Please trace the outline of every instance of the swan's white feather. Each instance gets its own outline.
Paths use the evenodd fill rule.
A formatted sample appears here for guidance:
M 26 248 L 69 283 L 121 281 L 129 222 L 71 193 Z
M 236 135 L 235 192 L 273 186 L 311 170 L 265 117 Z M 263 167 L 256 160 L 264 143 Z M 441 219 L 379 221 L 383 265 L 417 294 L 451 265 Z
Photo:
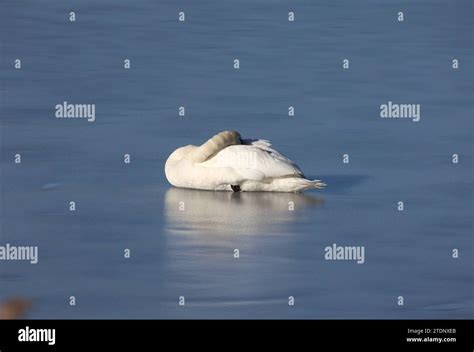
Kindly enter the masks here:
M 253 141 L 243 140 L 249 144 L 233 145 L 225 148 L 204 162 L 198 165 L 209 168 L 231 168 L 237 173 L 245 178 L 256 181 L 260 181 L 269 178 L 276 178 L 288 176 L 301 176 L 302 173 L 296 164 L 289 159 L 270 147 L 271 144 L 265 140 L 259 140 Z

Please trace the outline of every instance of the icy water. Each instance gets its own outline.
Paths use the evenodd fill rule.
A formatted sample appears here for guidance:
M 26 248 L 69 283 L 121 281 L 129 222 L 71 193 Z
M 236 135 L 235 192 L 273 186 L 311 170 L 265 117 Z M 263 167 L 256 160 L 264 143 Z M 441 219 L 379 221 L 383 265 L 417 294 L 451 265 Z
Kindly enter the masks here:
M 3 1 L 0 12 L 2 105 L 1 112 L 1 244 L 39 246 L 39 264 L 0 260 L 0 300 L 17 295 L 34 300 L 29 318 L 473 318 L 473 50 L 472 1 L 361 1 L 75 1 Z M 297 163 L 307 175 L 326 181 L 328 189 L 300 194 L 235 194 L 173 189 L 164 178 L 163 167 L 168 154 L 180 145 L 200 143 L 224 128 L 237 130 L 246 138 L 264 138 Z M 96 104 L 96 121 L 55 118 L 55 105 L 64 103 Z M 380 118 L 380 105 L 390 102 L 421 105 L 421 120 Z M 325 260 L 325 247 L 335 245 L 365 247 L 365 263 Z M 69 22 L 69 11 L 76 11 L 76 22 Z M 288 106 L 295 106 L 295 117 L 288 117 Z M 131 164 L 124 164 L 123 154 L 131 154 Z M 178 12 L 185 11 L 185 22 L 178 22 Z M 288 22 L 288 11 L 295 12 L 295 22 Z M 76 212 L 69 211 L 69 201 L 76 201 Z M 397 21 L 397 12 L 404 11 L 404 22 Z M 69 306 L 69 296 L 76 296 L 76 306 Z M 14 69 L 15 59 L 21 59 L 21 70 Z M 459 154 L 459 163 L 452 164 L 452 154 Z M 397 202 L 404 201 L 404 211 L 397 211 Z M 131 249 L 131 258 L 124 259 L 124 249 Z M 124 59 L 130 59 L 131 69 L 124 69 Z M 342 69 L 343 59 L 349 59 L 349 69 Z M 459 69 L 452 69 L 452 59 L 458 59 Z M 179 106 L 185 106 L 185 116 L 178 116 Z M 15 154 L 21 154 L 21 164 L 14 164 Z M 234 59 L 240 59 L 240 69 L 234 69 Z M 185 297 L 185 306 L 179 306 L 179 296 Z M 348 154 L 350 163 L 343 163 L 343 154 Z M 453 258 L 453 249 L 459 249 L 459 258 Z M 288 305 L 288 296 L 294 297 L 294 306 Z

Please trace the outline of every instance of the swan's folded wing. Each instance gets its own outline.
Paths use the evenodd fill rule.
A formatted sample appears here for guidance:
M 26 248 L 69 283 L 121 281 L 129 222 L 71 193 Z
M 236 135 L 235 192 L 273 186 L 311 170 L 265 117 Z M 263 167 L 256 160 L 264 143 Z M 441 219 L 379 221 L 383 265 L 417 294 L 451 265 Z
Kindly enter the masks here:
M 296 175 L 303 176 L 302 172 L 299 168 L 294 162 L 271 147 L 272 144 L 268 140 L 256 139 L 244 139 L 241 144 L 254 146 L 263 151 L 266 151 L 275 161 L 278 165 L 278 168 L 284 167 L 284 170 L 291 173 L 287 175 Z
M 201 166 L 213 168 L 231 168 L 245 179 L 257 180 L 260 181 L 266 178 L 275 178 L 289 176 L 302 175 L 301 171 L 291 160 L 269 147 L 269 143 L 266 141 L 254 141 L 250 144 L 240 145 L 232 145 L 222 150 L 211 158 L 200 164 Z
M 257 181 L 259 182 L 265 179 L 265 174 L 262 172 L 256 169 L 252 169 L 248 168 L 243 169 L 239 168 L 240 169 L 234 169 L 234 171 L 238 174 L 244 179 L 248 180 Z

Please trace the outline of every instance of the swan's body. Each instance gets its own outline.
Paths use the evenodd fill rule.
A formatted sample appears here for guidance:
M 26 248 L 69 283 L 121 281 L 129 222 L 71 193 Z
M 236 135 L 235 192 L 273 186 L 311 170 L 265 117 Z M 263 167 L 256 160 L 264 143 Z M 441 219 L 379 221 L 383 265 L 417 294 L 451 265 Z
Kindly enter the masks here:
M 200 189 L 206 190 L 243 191 L 299 192 L 312 188 L 321 188 L 326 185 L 318 180 L 312 181 L 305 178 L 298 166 L 290 160 L 270 147 L 270 143 L 265 140 L 242 140 L 237 132 L 224 131 L 215 136 L 199 147 L 190 145 L 177 149 L 171 154 L 166 162 L 165 169 L 166 177 L 171 184 L 177 187 Z

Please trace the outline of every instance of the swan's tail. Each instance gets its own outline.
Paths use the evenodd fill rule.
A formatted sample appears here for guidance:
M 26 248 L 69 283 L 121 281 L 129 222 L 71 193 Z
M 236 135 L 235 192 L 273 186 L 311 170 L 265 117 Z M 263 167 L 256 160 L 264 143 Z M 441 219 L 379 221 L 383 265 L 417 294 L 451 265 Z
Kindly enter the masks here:
M 301 192 L 310 189 L 319 189 L 323 188 L 327 185 L 319 180 L 310 180 L 303 177 L 299 177 L 295 176 L 296 177 L 289 177 L 279 178 L 273 179 L 269 188 L 268 189 L 269 191 L 292 192 Z
M 321 189 L 325 187 L 327 185 L 324 183 L 320 181 L 322 180 L 310 180 L 303 178 L 295 178 L 294 181 L 295 187 L 297 187 L 298 188 L 293 191 L 296 192 L 301 192 L 306 190 L 315 188 L 316 189 Z

